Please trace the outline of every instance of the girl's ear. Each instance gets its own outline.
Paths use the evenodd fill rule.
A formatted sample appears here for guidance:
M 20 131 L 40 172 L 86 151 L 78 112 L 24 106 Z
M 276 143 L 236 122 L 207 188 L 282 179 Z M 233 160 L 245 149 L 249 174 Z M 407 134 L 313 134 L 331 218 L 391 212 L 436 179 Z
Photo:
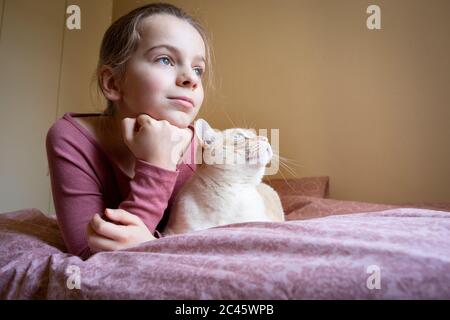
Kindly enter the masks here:
M 197 135 L 201 142 L 202 146 L 206 144 L 207 145 L 211 144 L 216 138 L 217 133 L 210 126 L 204 119 L 198 119 L 195 123 L 195 131 Z
M 115 101 L 119 100 L 121 96 L 120 89 L 118 86 L 118 82 L 115 78 L 112 70 L 111 67 L 107 66 L 102 66 L 100 74 L 102 90 L 107 100 Z

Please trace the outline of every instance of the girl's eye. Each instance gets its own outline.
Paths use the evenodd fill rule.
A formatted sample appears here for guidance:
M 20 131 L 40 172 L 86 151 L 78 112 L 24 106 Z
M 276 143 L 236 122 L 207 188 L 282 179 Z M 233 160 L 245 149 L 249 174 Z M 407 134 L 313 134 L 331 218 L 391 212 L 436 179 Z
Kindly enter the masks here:
M 196 73 L 200 78 L 202 76 L 204 71 L 202 71 L 204 70 L 200 68 L 196 68 L 194 69 Z
M 163 57 L 159 58 L 155 61 L 162 63 L 164 65 L 173 65 L 172 61 L 167 57 Z M 202 68 L 194 68 L 195 73 L 200 77 L 203 75 L 204 71 Z
M 156 60 L 159 62 L 160 62 L 165 65 L 171 65 L 171 62 L 169 58 L 167 57 L 162 57 Z

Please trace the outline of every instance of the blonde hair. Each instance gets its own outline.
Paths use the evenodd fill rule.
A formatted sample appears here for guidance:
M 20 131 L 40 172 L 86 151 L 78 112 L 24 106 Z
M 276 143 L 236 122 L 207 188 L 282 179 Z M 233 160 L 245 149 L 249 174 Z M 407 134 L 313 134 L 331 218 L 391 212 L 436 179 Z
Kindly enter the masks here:
M 105 33 L 101 44 L 98 64 L 93 79 L 96 80 L 98 93 L 104 94 L 101 82 L 102 77 L 101 73 L 102 67 L 106 65 L 111 67 L 114 75 L 119 79 L 123 78 L 126 69 L 126 65 L 133 53 L 137 50 L 140 39 L 141 23 L 143 19 L 156 14 L 169 14 L 187 22 L 193 26 L 200 34 L 205 44 L 206 52 L 205 92 L 213 87 L 212 72 L 212 61 L 213 55 L 210 45 L 210 41 L 206 31 L 198 20 L 194 18 L 181 9 L 173 5 L 165 3 L 152 3 L 135 9 L 131 11 L 117 20 L 109 27 Z M 103 113 L 105 115 L 114 115 L 114 103 L 107 99 L 107 106 Z

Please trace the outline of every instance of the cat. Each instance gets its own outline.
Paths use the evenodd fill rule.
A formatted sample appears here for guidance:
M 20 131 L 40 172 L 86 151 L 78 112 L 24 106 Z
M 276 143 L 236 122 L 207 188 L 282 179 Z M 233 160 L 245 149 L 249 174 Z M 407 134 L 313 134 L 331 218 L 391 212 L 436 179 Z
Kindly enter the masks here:
M 271 147 L 266 137 L 256 135 L 255 131 L 248 129 L 234 128 L 221 131 L 212 129 L 204 119 L 198 119 L 195 123 L 195 132 L 202 150 L 202 158 L 195 173 L 186 183 L 179 192 L 175 199 L 166 225 L 162 233 L 164 235 L 182 234 L 228 224 L 255 221 L 284 221 L 284 213 L 280 199 L 276 191 L 266 184 L 262 183 L 266 165 L 271 161 L 273 155 Z

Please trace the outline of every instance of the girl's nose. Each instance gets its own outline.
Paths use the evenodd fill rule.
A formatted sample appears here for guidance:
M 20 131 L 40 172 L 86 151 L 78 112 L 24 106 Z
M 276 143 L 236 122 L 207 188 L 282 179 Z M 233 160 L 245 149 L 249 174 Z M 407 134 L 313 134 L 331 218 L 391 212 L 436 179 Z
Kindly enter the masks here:
M 189 88 L 193 90 L 195 90 L 198 86 L 198 81 L 194 75 L 188 74 L 185 72 L 181 74 L 180 74 L 177 79 L 177 85 L 183 87 Z

